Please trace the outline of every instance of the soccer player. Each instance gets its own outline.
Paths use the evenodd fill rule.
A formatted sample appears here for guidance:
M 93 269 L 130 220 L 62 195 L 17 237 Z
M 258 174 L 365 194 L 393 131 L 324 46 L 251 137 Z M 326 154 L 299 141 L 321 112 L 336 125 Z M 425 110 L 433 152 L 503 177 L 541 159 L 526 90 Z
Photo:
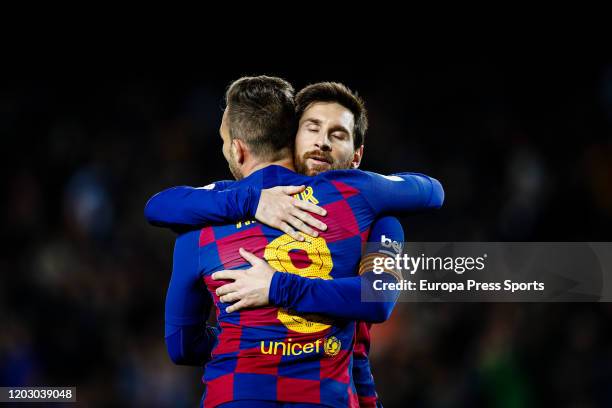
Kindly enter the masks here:
M 442 197 L 440 185 L 432 179 L 414 175 L 403 175 L 388 179 L 371 173 L 355 172 L 328 172 L 313 179 L 300 176 L 284 168 L 291 168 L 291 160 L 286 158 L 292 140 L 283 140 L 289 127 L 282 127 L 285 108 L 273 105 L 279 102 L 278 82 L 268 83 L 272 79 L 252 78 L 235 82 L 228 92 L 228 106 L 225 113 L 221 131 L 224 141 L 224 153 L 235 177 L 249 176 L 223 191 L 209 191 L 227 205 L 212 209 L 209 215 L 211 221 L 222 221 L 225 213 L 236 210 L 236 203 L 244 201 L 248 216 L 254 214 L 259 189 L 289 181 L 309 185 L 303 198 L 310 197 L 320 203 L 329 213 L 330 229 L 316 238 L 303 236 L 303 241 L 294 240 L 289 236 L 253 222 L 211 227 L 181 235 L 177 240 L 174 269 L 167 300 L 167 323 L 181 326 L 193 321 L 195 332 L 205 314 L 206 304 L 201 291 L 195 291 L 194 282 L 203 276 L 218 307 L 219 299 L 215 292 L 220 283 L 210 278 L 211 273 L 224 268 L 245 266 L 237 250 L 240 245 L 262 254 L 279 269 L 327 279 L 354 275 L 360 244 L 375 216 L 385 211 L 404 210 L 440 206 Z M 346 405 L 350 387 L 348 382 L 352 334 L 348 328 L 352 322 L 310 320 L 290 312 L 269 307 L 232 313 L 221 307 L 218 311 L 218 319 L 222 328 L 217 347 L 206 371 L 208 389 L 205 404 L 237 400 L 264 399 L 268 400 L 325 403 L 333 406 Z M 195 347 L 209 343 L 202 341 L 184 345 L 192 354 L 206 355 L 210 349 Z M 292 250 L 303 253 L 301 258 L 291 259 Z M 265 338 L 266 343 L 262 340 L 258 351 L 256 338 Z M 325 162 L 325 157 L 315 157 L 317 162 Z M 170 326 L 170 338 L 174 336 L 175 328 Z M 262 110 L 266 111 L 266 121 L 261 118 Z M 184 329 L 181 336 L 191 338 Z M 183 265 L 189 258 L 192 264 Z
M 311 176 L 330 169 L 358 168 L 363 154 L 363 144 L 367 127 L 367 115 L 363 101 L 342 84 L 325 82 L 307 86 L 295 96 L 299 123 L 297 133 L 294 159 L 297 171 Z M 291 307 L 303 313 L 319 313 L 334 317 L 369 320 L 357 322 L 356 340 L 352 373 L 361 407 L 376 407 L 377 396 L 367 354 L 370 346 L 369 328 L 372 322 L 381 322 L 387 319 L 393 308 L 397 293 L 366 293 L 367 298 L 379 300 L 375 303 L 362 303 L 360 288 L 372 292 L 371 281 L 372 275 L 368 267 L 368 259 L 364 256 L 358 277 L 343 278 L 332 281 L 306 281 L 304 277 L 296 276 L 297 281 L 304 281 L 304 285 L 291 285 L 291 291 L 286 291 L 290 304 L 280 306 Z M 147 205 L 147 218 L 153 223 L 164 226 L 201 225 L 208 223 L 206 200 L 211 197 L 198 189 L 183 186 L 167 190 L 153 197 Z M 307 201 L 287 200 L 283 191 L 298 193 L 302 190 L 293 187 L 277 188 L 262 191 L 255 218 L 263 223 L 283 229 L 298 240 L 300 236 L 289 226 L 297 220 L 301 220 L 294 227 L 315 236 L 317 231 L 308 230 L 307 222 L 318 228 L 325 228 L 317 220 L 304 214 L 297 213 L 295 218 L 280 219 L 285 215 L 298 210 L 294 205 L 319 213 Z M 250 259 L 257 264 L 242 274 L 234 277 L 236 285 L 225 285 L 217 290 L 222 301 L 229 302 L 242 296 L 247 298 L 229 307 L 228 311 L 237 310 L 241 307 L 252 307 L 266 305 L 274 271 L 267 263 L 259 261 L 251 255 Z M 382 217 L 376 221 L 370 233 L 370 241 L 380 243 L 382 239 L 398 242 L 403 242 L 403 230 L 398 220 L 392 217 Z M 224 292 L 241 285 L 243 290 L 237 292 Z M 215 188 L 227 187 L 227 182 L 216 183 Z M 314 290 L 305 290 L 312 284 L 321 286 Z M 377 246 L 371 246 L 367 249 L 374 251 Z M 325 308 L 330 302 L 334 306 Z

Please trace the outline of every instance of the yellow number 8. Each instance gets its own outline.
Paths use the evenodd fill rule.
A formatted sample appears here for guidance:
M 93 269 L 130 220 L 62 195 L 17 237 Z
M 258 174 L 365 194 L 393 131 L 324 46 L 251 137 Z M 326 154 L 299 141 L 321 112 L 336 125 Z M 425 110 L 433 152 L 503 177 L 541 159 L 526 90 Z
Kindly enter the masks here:
M 288 235 L 283 235 L 268 244 L 265 249 L 264 257 L 274 269 L 278 271 L 296 274 L 304 277 L 311 278 L 332 279 L 330 273 L 333 267 L 331 253 L 324 239 L 320 237 L 316 238 L 300 233 L 306 239 L 303 241 L 297 241 Z M 293 314 L 284 309 L 279 309 L 277 317 L 288 329 L 301 333 L 314 333 L 322 331 L 330 327 L 329 321 L 321 318 L 315 315 L 309 315 L 307 320 L 303 315 Z M 301 250 L 305 252 L 311 263 L 307 266 L 303 268 L 299 268 L 294 265 L 290 257 L 290 251 Z

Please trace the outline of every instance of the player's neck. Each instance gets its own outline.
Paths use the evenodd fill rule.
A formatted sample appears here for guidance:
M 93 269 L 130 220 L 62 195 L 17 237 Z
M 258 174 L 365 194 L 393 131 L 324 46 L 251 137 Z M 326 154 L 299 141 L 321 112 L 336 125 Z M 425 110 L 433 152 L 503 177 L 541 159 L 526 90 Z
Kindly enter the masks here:
M 295 171 L 293 160 L 291 157 L 289 157 L 275 161 L 263 162 L 255 163 L 246 171 L 244 171 L 245 177 L 247 177 L 254 172 L 264 168 L 271 165 L 276 165 L 284 167 L 292 171 Z

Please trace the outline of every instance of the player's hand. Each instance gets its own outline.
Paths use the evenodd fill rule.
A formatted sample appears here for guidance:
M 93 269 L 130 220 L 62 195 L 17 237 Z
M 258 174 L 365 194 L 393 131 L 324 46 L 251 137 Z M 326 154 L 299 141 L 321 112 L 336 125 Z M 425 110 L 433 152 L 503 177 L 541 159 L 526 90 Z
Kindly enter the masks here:
M 305 190 L 305 186 L 278 186 L 276 187 L 262 190 L 255 217 L 260 222 L 267 225 L 282 231 L 299 241 L 303 241 L 305 239 L 296 231 L 300 231 L 310 236 L 317 237 L 318 233 L 314 228 L 323 231 L 327 230 L 327 225 L 313 217 L 310 213 L 317 214 L 324 217 L 327 213 L 325 209 L 309 202 L 296 199 L 292 196 Z
M 234 303 L 226 308 L 226 312 L 229 313 L 240 310 L 244 308 L 251 308 L 265 306 L 269 304 L 269 291 L 273 275 L 276 271 L 264 260 L 249 252 L 240 247 L 239 252 L 243 258 L 249 262 L 252 266 L 245 270 L 225 270 L 213 273 L 212 280 L 233 280 L 234 282 L 226 284 L 217 288 L 216 293 L 220 298 L 223 303 Z

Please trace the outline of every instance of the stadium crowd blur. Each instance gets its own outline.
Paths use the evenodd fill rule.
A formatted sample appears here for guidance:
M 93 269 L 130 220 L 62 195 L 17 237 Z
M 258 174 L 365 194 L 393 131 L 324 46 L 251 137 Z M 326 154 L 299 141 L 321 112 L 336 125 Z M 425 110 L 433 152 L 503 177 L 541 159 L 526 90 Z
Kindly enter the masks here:
M 604 61 L 561 63 L 450 63 L 429 67 L 392 65 L 370 72 L 338 67 L 305 71 L 296 68 L 240 70 L 237 66 L 221 73 L 194 72 L 187 74 L 64 75 L 21 78 L 7 83 L 0 93 L 0 132 L 3 136 L 2 219 L 0 257 L 0 385 L 76 385 L 78 400 L 96 405 L 194 406 L 199 402 L 201 369 L 175 366 L 167 357 L 163 339 L 163 306 L 171 265 L 174 233 L 146 225 L 143 215 L 144 202 L 155 192 L 173 185 L 200 185 L 231 177 L 223 158 L 218 134 L 224 88 L 240 75 L 268 73 L 289 79 L 296 88 L 321 80 L 338 80 L 360 93 L 368 103 L 370 125 L 362 168 L 382 173 L 417 170 L 442 180 L 447 195 L 443 209 L 433 213 L 402 218 L 408 241 L 609 241 L 612 228 L 612 63 Z M 386 407 L 441 407 L 612 406 L 612 305 L 604 303 L 500 304 L 490 303 L 399 303 L 389 322 L 374 327 L 371 359 L 378 390 Z

